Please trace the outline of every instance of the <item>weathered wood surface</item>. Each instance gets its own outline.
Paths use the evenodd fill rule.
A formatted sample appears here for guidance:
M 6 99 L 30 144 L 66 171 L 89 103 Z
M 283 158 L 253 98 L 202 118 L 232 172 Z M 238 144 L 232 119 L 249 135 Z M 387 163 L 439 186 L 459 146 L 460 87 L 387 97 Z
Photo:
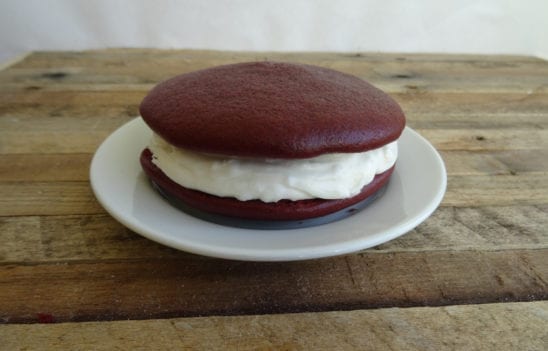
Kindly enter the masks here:
M 147 350 L 151 349 L 174 350 L 403 350 L 430 351 L 453 350 L 514 350 L 545 351 L 548 344 L 548 302 L 491 304 L 438 307 L 394 308 L 356 311 L 268 315 L 181 318 L 140 321 L 126 321 L 20 325 L 8 325 L 0 328 L 0 339 L 5 350 L 83 349 L 104 350 Z
M 152 258 L 162 258 L 179 259 L 189 255 L 155 243 L 135 234 L 123 226 L 107 214 L 91 215 L 43 216 L 30 216 L 0 217 L 0 262 L 4 264 L 32 264 L 62 262 L 128 260 Z M 516 249 L 548 249 L 548 236 L 545 231 L 548 226 L 548 204 L 539 206 L 500 206 L 460 208 L 450 207 L 439 208 L 427 221 L 404 236 L 363 252 L 376 253 L 448 251 L 496 251 Z
M 195 51 L 109 50 L 105 51 L 33 53 L 0 73 L 0 319 L 6 323 L 31 322 L 96 321 L 100 322 L 51 325 L 5 325 L 0 327 L 0 346 L 8 349 L 88 345 L 97 332 L 112 335 L 101 347 L 160 344 L 175 348 L 302 349 L 361 349 L 545 349 L 547 338 L 546 302 L 509 303 L 548 299 L 548 62 L 536 58 L 503 56 L 344 54 L 290 54 Z M 396 240 L 353 255 L 305 262 L 281 263 L 243 263 L 206 258 L 166 248 L 132 233 L 106 214 L 94 198 L 89 185 L 89 162 L 97 146 L 115 129 L 138 115 L 138 102 L 155 83 L 175 74 L 214 65 L 256 59 L 292 60 L 330 67 L 366 78 L 395 97 L 406 112 L 408 124 L 432 142 L 442 154 L 448 171 L 448 190 L 440 208 L 423 224 Z M 281 315 L 188 318 L 158 320 L 153 318 L 298 312 L 312 313 Z M 449 307 L 391 309 L 386 307 L 461 305 Z M 123 322 L 104 322 L 128 318 L 150 320 Z
M 36 322 L 44 313 L 59 321 L 134 319 L 185 316 L 342 310 L 398 306 L 433 306 L 455 304 L 537 300 L 548 299 L 547 286 L 548 269 L 546 263 L 548 249 L 529 250 L 478 251 L 472 250 L 450 251 L 376 253 L 370 252 L 323 260 L 280 264 L 225 261 L 182 255 L 176 258 L 154 257 L 132 260 L 113 260 L 68 262 L 58 261 L 48 264 L 4 264 L 0 276 L 0 301 L 6 322 Z

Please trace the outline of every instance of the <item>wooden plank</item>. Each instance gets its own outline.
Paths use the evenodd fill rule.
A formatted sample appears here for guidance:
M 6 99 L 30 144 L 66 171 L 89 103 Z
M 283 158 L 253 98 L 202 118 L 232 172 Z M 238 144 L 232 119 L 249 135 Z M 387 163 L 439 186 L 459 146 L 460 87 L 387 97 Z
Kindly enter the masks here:
M 227 58 L 245 56 L 254 57 L 258 59 L 269 55 L 283 57 L 290 57 L 306 59 L 321 58 L 327 58 L 337 61 L 343 58 L 349 58 L 357 60 L 374 61 L 401 61 L 454 62 L 465 61 L 476 62 L 481 65 L 489 65 L 484 61 L 502 62 L 509 64 L 516 62 L 546 62 L 543 59 L 531 56 L 517 55 L 486 55 L 464 54 L 422 53 L 390 53 L 368 52 L 343 52 L 339 53 L 333 52 L 258 52 L 206 50 L 184 49 L 142 49 L 114 48 L 112 49 L 105 49 L 69 52 L 70 51 L 59 51 L 50 56 L 59 57 L 63 57 L 64 55 L 95 58 L 114 55 L 122 57 L 130 55 L 135 55 L 135 57 L 146 58 L 171 55 L 189 55 L 185 57 L 195 57 L 204 60 L 211 58 Z M 41 52 L 34 53 L 47 56 L 54 52 L 46 51 Z
M 229 57 L 243 55 L 261 55 L 268 53 L 275 55 L 288 55 L 298 57 L 304 57 L 322 55 L 339 59 L 339 56 L 346 57 L 352 57 L 358 59 L 385 60 L 389 60 L 393 59 L 399 61 L 402 57 L 410 59 L 433 61 L 458 61 L 465 60 L 480 61 L 488 59 L 495 61 L 511 62 L 518 61 L 544 61 L 543 59 L 532 56 L 516 55 L 496 55 L 474 54 L 454 54 L 432 53 L 401 53 L 357 52 L 293 52 L 272 52 L 234 51 L 226 50 L 176 49 L 134 48 L 110 48 L 108 49 L 98 49 L 75 51 L 36 51 L 32 54 L 44 57 L 76 57 L 83 58 L 87 57 L 94 58 L 106 55 L 115 55 L 129 57 L 133 55 L 140 57 L 152 57 L 160 55 L 179 55 L 184 54 L 193 55 L 204 59 L 211 56 L 216 57 Z
M 487 67 L 495 63 L 510 65 L 520 63 L 542 63 L 547 61 L 532 56 L 514 55 L 476 55 L 472 54 L 400 53 L 350 52 L 339 53 L 327 52 L 256 52 L 174 49 L 176 50 L 164 49 L 113 48 L 109 49 L 77 51 L 40 51 L 32 52 L 27 59 L 16 67 L 34 67 L 69 66 L 81 65 L 85 66 L 100 65 L 123 65 L 128 62 L 137 61 L 146 61 L 156 63 L 160 60 L 197 60 L 222 59 L 226 61 L 237 58 L 248 60 L 258 60 L 271 57 L 276 59 L 299 60 L 331 60 L 338 61 L 342 59 L 379 62 L 393 61 L 400 62 L 414 61 L 421 62 L 470 62 L 482 67 Z
M 145 90 L 141 91 L 127 90 L 105 91 L 75 91 L 71 90 L 59 91 L 35 91 L 31 90 L 23 94 L 16 92 L 6 92 L 0 95 L 0 104 L 5 105 L 13 105 L 17 104 L 22 105 L 62 106 L 73 105 L 84 105 L 88 106 L 103 105 L 118 105 L 139 104 L 146 94 Z
M 540 300 L 548 298 L 548 265 L 546 259 L 548 249 L 532 250 L 490 251 L 444 251 L 428 252 L 366 253 L 313 261 L 282 263 L 262 263 L 183 258 L 101 262 L 73 262 L 33 265 L 0 265 L 0 319 L 9 322 L 36 322 L 41 314 L 48 314 L 57 321 L 72 321 L 130 319 L 208 315 L 253 314 L 356 309 L 379 307 L 438 305 Z
M 172 51 L 167 50 L 143 52 L 129 50 L 117 53 L 111 50 L 99 52 L 82 52 L 78 53 L 60 52 L 38 52 L 34 53 L 11 69 L 54 69 L 59 67 L 73 71 L 80 68 L 95 69 L 107 69 L 130 70 L 150 72 L 155 68 L 163 70 L 184 66 L 197 66 L 195 68 L 202 68 L 213 65 L 224 64 L 246 61 L 262 61 L 267 60 L 300 62 L 328 66 L 336 66 L 389 67 L 406 68 L 410 66 L 422 67 L 434 71 L 440 71 L 450 75 L 451 69 L 482 74 L 486 72 L 530 72 L 533 67 L 540 68 L 539 74 L 544 73 L 542 69 L 546 68 L 546 61 L 532 57 L 518 57 L 486 55 L 438 55 L 354 53 L 305 53 L 255 52 L 234 52 L 178 50 Z
M 445 113 L 462 115 L 468 113 L 475 115 L 486 113 L 507 115 L 524 113 L 537 114 L 545 114 L 548 109 L 548 100 L 544 93 L 528 92 L 500 94 L 494 93 L 485 93 L 481 94 L 473 93 L 438 93 L 434 92 L 422 94 L 418 93 L 391 94 L 398 102 L 406 113 L 412 118 L 420 114 L 433 114 L 440 115 Z
M 104 350 L 108 351 L 115 350 L 188 350 L 205 349 L 197 342 L 190 343 L 184 339 L 197 333 L 177 333 L 170 320 L 163 319 L 134 322 L 127 321 L 121 322 L 81 323 L 70 324 L 66 323 L 58 324 L 8 325 L 0 325 L 0 339 L 3 343 L 2 348 L 6 350 L 59 350 L 63 349 L 72 350 Z
M 130 349 L 197 350 L 381 350 L 521 350 L 540 351 L 545 349 L 548 336 L 546 316 L 548 312 L 548 301 L 537 302 L 473 305 L 438 307 L 421 307 L 291 314 L 184 318 L 140 321 L 91 322 L 54 324 L 0 325 L 0 336 L 6 349 L 14 350 L 71 349 L 92 348 L 96 350 Z M 101 343 L 97 343 L 97 335 L 108 335 L 108 338 L 101 338 Z
M 527 205 L 548 204 L 548 180 L 547 173 L 533 173 L 504 175 L 478 176 L 449 176 L 446 194 L 442 202 L 442 206 L 492 206 Z
M 440 207 L 424 222 L 409 233 L 399 238 L 376 247 L 370 250 L 385 252 L 411 251 L 422 252 L 440 250 L 475 250 L 482 251 L 524 249 L 543 249 L 548 247 L 548 205 L 523 206 L 515 205 L 510 206 L 468 207 L 461 208 L 451 207 Z
M 0 131 L 0 154 L 16 154 L 21 153 L 25 154 L 72 153 L 93 153 L 106 138 L 110 135 L 112 131 L 91 130 L 69 131 L 36 131 L 22 130 L 17 132 L 5 131 Z
M 527 130 L 511 129 L 485 129 L 480 131 L 476 131 L 468 129 L 446 129 L 442 130 L 438 129 L 419 129 L 418 132 L 427 139 L 439 150 L 465 150 L 470 151 L 517 150 L 548 149 L 548 129 Z
M 0 248 L 0 263 L 12 263 L 23 262 L 27 264 L 33 263 L 84 260 L 103 261 L 128 259 L 132 260 L 154 258 L 179 258 L 185 254 L 146 239 L 130 231 L 107 214 L 97 215 L 53 216 L 36 216 L 0 217 L 0 240 L 3 244 Z
M 373 78 L 366 76 L 358 75 L 390 95 L 395 94 L 459 93 L 464 92 L 473 92 L 477 94 L 491 93 L 504 94 L 517 94 L 526 91 L 538 93 L 548 93 L 548 88 L 542 84 L 548 78 L 536 76 L 517 80 L 510 78 L 494 80 L 469 79 L 465 81 L 427 79 L 423 77 L 417 78 L 411 78 L 403 82 L 388 78 Z M 25 94 L 30 91 L 53 92 L 58 92 L 70 90 L 75 91 L 130 91 L 146 93 L 152 89 L 157 83 L 174 76 L 179 73 L 172 73 L 156 78 L 145 79 L 132 76 L 111 75 L 99 76 L 93 74 L 89 77 L 82 75 L 73 78 L 74 82 L 59 84 L 31 81 L 20 83 L 2 83 L 0 78 L 0 93 L 16 93 Z M 97 82 L 90 82 L 93 78 Z
M 107 214 L 96 215 L 0 217 L 0 263 L 17 263 L 34 264 L 47 262 L 131 260 L 145 260 L 149 258 L 178 258 L 192 256 L 155 243 L 136 234 L 127 229 Z M 398 252 L 425 252 L 445 250 L 461 251 L 472 250 L 485 251 L 523 249 L 548 249 L 548 206 L 502 206 L 469 208 L 441 207 L 422 224 L 402 237 L 366 251 L 389 253 Z M 199 256 L 193 256 L 197 260 Z
M 546 79 L 548 75 L 548 62 L 530 58 L 508 57 L 509 61 L 501 61 L 499 57 L 487 56 L 463 57 L 417 55 L 402 56 L 392 55 L 333 54 L 319 53 L 305 54 L 285 53 L 237 53 L 184 51 L 148 53 L 129 51 L 123 54 L 105 51 L 85 55 L 60 53 L 56 56 L 45 53 L 35 53 L 24 62 L 0 74 L 1 90 L 8 91 L 43 91 L 64 89 L 71 90 L 116 90 L 124 86 L 128 89 L 148 90 L 151 85 L 174 75 L 215 65 L 253 60 L 285 60 L 310 63 L 335 69 L 362 77 L 390 92 L 424 93 L 429 91 L 506 92 L 546 92 Z
M 41 215 L 76 214 L 89 214 L 104 213 L 104 211 L 95 198 L 88 182 L 2 182 L 0 185 L 0 216 Z
M 88 109 L 84 110 L 85 115 L 72 114 L 72 109 L 68 109 L 70 113 L 66 114 L 58 110 L 38 110 L 43 114 L 28 115 L 26 111 L 15 114 L 10 113 L 0 116 L 0 126 L 4 132 L 8 133 L 41 132 L 49 133 L 56 132 L 75 132 L 79 131 L 86 132 L 112 132 L 120 126 L 133 119 L 138 115 L 138 111 L 130 111 L 137 113 L 129 115 L 126 112 L 120 115 L 108 114 L 98 114 Z
M 37 82 L 30 79 L 25 83 L 4 83 L 0 88 L 0 92 L 21 93 L 23 94 L 29 91 L 56 92 L 69 90 L 76 91 L 120 91 L 118 90 L 128 91 L 147 92 L 153 88 L 159 81 L 155 81 L 148 83 L 133 83 L 134 78 L 117 75 L 106 75 L 102 77 L 91 73 L 90 77 L 84 76 L 79 76 L 72 78 L 77 82 L 67 82 L 62 84 L 47 82 Z M 0 82 L 6 78 L 6 75 L 0 75 Z
M 496 72 L 491 75 L 484 77 L 456 72 L 452 75 L 447 74 L 447 71 L 421 72 L 419 67 L 413 67 L 413 73 L 408 73 L 411 69 L 380 73 L 372 68 L 368 71 L 364 71 L 362 67 L 347 69 L 337 67 L 333 68 L 362 78 L 390 94 L 395 93 L 412 93 L 443 92 L 447 93 L 462 92 L 489 93 L 519 93 L 526 91 L 541 93 L 546 93 L 548 89 L 545 82 L 548 78 L 548 74 L 542 75 L 535 73 L 516 75 L 502 75 Z M 91 71 L 71 70 L 75 72 L 63 72 L 65 78 L 43 78 L 51 76 L 55 77 L 62 73 L 57 70 L 12 70 L 0 75 L 0 93 L 14 92 L 25 93 L 31 91 L 49 92 L 66 90 L 81 91 L 148 91 L 156 84 L 173 76 L 203 67 L 187 67 L 183 70 L 180 66 L 166 72 L 157 69 L 149 72 L 142 72 L 141 70 L 121 72 L 115 68 L 110 72 L 103 69 L 99 72 Z
M 138 103 L 135 104 L 116 106 L 100 105 L 94 106 L 92 111 L 88 106 L 69 105 L 52 107 L 53 106 L 27 105 L 14 105 L 4 104 L 0 105 L 0 123 L 8 125 L 9 121 L 14 119 L 23 122 L 33 118 L 39 121 L 38 117 L 42 117 L 42 123 L 53 124 L 60 122 L 60 126 L 64 117 L 66 120 L 83 119 L 82 123 L 86 123 L 85 120 L 101 119 L 108 120 L 113 119 L 134 118 L 139 115 Z M 44 121 L 49 119 L 53 119 L 53 121 Z M 33 125 L 31 122 L 29 125 Z
M 499 175 L 504 174 L 509 175 L 513 175 L 524 172 L 548 172 L 548 147 L 547 149 L 529 150 L 494 150 L 486 151 L 482 150 L 475 152 L 460 150 L 450 151 L 440 151 L 446 167 L 447 173 L 451 176 L 482 175 Z
M 433 113 L 416 113 L 412 111 L 406 111 L 407 125 L 414 129 L 419 129 L 423 130 L 430 129 L 453 129 L 458 130 L 467 129 L 480 132 L 484 130 L 493 129 L 504 129 L 535 130 L 548 128 L 548 112 L 536 112 L 500 111 L 496 113 L 491 113 L 484 111 L 457 112 Z
M 93 155 L 88 153 L 83 154 L 71 153 L 69 154 L 48 154 L 44 155 L 36 154 L 0 154 L 0 182 L 29 182 L 52 181 L 85 181 L 89 180 L 89 168 L 91 161 Z

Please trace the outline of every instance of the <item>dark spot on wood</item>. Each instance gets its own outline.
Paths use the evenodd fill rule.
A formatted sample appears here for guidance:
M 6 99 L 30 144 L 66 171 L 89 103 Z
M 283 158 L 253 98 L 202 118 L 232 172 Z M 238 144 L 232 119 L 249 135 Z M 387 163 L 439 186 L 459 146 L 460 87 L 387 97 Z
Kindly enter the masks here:
M 87 216 L 80 218 L 79 225 L 81 226 L 85 226 L 89 224 L 90 224 L 91 220 L 91 217 Z
M 46 237 L 42 236 L 41 239 L 41 244 L 45 246 L 47 246 L 51 244 L 52 240 L 50 237 Z
M 500 275 L 496 274 L 498 275 L 495 275 L 495 279 L 500 286 L 504 286 L 505 284 L 503 279 Z
M 392 78 L 405 79 L 413 78 L 412 77 L 412 75 L 406 74 L 395 74 L 397 75 L 393 75 Z
M 28 86 L 24 88 L 25 90 L 30 91 L 38 90 L 43 89 L 39 86 Z
M 52 72 L 50 73 L 45 73 L 41 76 L 45 78 L 57 80 L 65 78 L 67 75 L 67 73 L 61 72 Z
M 511 170 L 509 171 L 510 175 L 517 175 L 517 172 L 515 170 Z
M 481 136 L 476 136 L 476 140 L 480 141 L 484 141 L 485 139 L 485 137 Z
M 407 59 L 404 57 L 398 57 L 397 56 L 396 61 L 404 61 Z
M 414 85 L 405 85 L 405 88 L 412 90 L 417 90 L 419 89 L 418 86 Z
M 345 54 L 341 54 L 341 56 L 346 57 L 360 57 L 365 56 L 361 53 L 343 53 Z
M 127 106 L 124 112 L 127 116 L 134 117 L 139 115 L 139 109 L 137 105 L 130 105 L 132 106 Z
M 37 319 L 39 323 L 54 323 L 55 321 L 55 319 L 53 315 L 46 313 L 37 313 Z

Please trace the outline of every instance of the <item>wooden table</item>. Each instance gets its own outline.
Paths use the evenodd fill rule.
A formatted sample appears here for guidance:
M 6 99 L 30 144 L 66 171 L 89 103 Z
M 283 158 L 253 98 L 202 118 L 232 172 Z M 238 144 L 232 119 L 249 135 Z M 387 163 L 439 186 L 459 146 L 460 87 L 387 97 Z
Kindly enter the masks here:
M 0 349 L 155 348 L 168 349 L 402 349 L 433 350 L 445 349 L 548 350 L 548 287 L 548 62 L 530 57 L 361 54 L 289 54 L 198 51 L 108 50 L 81 52 L 35 52 L 0 72 L 0 321 Z M 103 210 L 92 195 L 87 174 L 94 149 L 115 129 L 137 115 L 139 101 L 156 82 L 176 74 L 220 64 L 265 59 L 297 61 L 326 66 L 363 77 L 391 94 L 404 108 L 410 125 L 433 143 L 445 160 L 449 176 L 447 193 L 440 208 L 427 221 L 401 238 L 356 254 L 312 261 L 279 263 L 249 263 L 207 258 L 173 250 L 145 239 L 123 227 Z

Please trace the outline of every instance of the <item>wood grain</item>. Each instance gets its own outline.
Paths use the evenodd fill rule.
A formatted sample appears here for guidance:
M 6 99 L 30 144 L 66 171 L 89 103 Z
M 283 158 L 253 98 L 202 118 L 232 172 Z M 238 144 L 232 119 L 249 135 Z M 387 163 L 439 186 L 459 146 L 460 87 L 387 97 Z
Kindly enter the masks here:
M 326 54 L 301 54 L 295 55 L 279 53 L 221 55 L 217 56 L 187 51 L 179 54 L 175 53 L 162 54 L 152 58 L 128 52 L 126 56 L 118 55 L 96 55 L 73 57 L 51 55 L 45 59 L 40 59 L 37 54 L 22 65 L 16 65 L 4 79 L 6 83 L 43 82 L 51 81 L 62 84 L 80 82 L 107 83 L 150 83 L 183 72 L 205 68 L 214 65 L 254 60 L 284 60 L 317 64 L 371 79 L 382 79 L 412 82 L 420 80 L 435 84 L 439 82 L 460 85 L 468 84 L 477 80 L 480 84 L 476 84 L 475 88 L 481 87 L 482 82 L 497 81 L 504 89 L 504 82 L 511 84 L 522 84 L 529 79 L 537 79 L 541 86 L 546 83 L 539 78 L 548 71 L 541 60 L 518 58 L 508 62 L 486 61 L 479 58 L 472 58 L 461 60 L 437 60 L 430 57 L 420 57 L 409 55 L 389 58 L 385 56 L 381 57 Z
M 85 181 L 89 180 L 89 167 L 93 155 L 88 153 L 84 154 L 73 153 L 61 154 L 50 154 L 44 155 L 32 153 L 33 154 L 0 154 L 0 182 L 29 182 L 52 181 Z
M 418 129 L 417 131 L 431 142 L 438 149 L 442 151 L 453 150 L 482 151 L 515 150 L 524 150 L 539 149 L 544 150 L 548 149 L 548 130 L 530 130 L 508 129 L 494 129 L 475 131 L 471 132 L 470 129 L 463 130 L 447 129 L 442 130 L 436 129 Z
M 0 326 L 0 336 L 6 349 L 13 350 L 72 349 L 91 348 L 97 350 L 132 349 L 195 350 L 360 350 L 364 349 L 433 351 L 446 350 L 517 350 L 542 351 L 548 342 L 547 324 L 548 302 L 514 303 L 434 307 L 399 308 L 337 312 L 220 317 L 203 317 L 137 321 L 94 322 L 54 324 L 12 325 Z M 109 335 L 98 343 L 97 338 L 102 335 Z
M 77 321 L 104 321 L 113 319 L 324 311 L 382 308 L 368 311 L 324 313 L 238 317 L 216 317 L 138 322 L 87 324 L 80 343 L 84 346 L 93 331 L 105 331 L 124 339 L 133 332 L 147 340 L 178 340 L 180 347 L 202 346 L 244 348 L 247 344 L 265 348 L 314 348 L 319 345 L 341 345 L 350 349 L 363 348 L 359 340 L 348 337 L 372 329 L 367 338 L 390 349 L 409 344 L 417 349 L 439 348 L 480 348 L 495 329 L 502 332 L 488 340 L 499 345 L 529 345 L 534 351 L 546 338 L 540 319 L 545 303 L 510 304 L 506 302 L 548 299 L 548 62 L 536 58 L 509 56 L 295 53 L 245 53 L 204 51 L 108 50 L 104 51 L 33 53 L 0 73 L 0 243 L 0 317 L 4 322 Z M 265 59 L 304 62 L 330 67 L 366 78 L 391 94 L 403 106 L 409 125 L 429 140 L 442 153 L 448 172 L 448 190 L 441 207 L 426 221 L 403 237 L 357 254 L 307 262 L 267 264 L 215 260 L 167 248 L 134 234 L 105 213 L 93 196 L 88 181 L 89 162 L 95 149 L 112 131 L 138 115 L 138 103 L 154 83 L 175 74 L 218 64 Z M 43 330 L 41 325 L 0 327 L 0 339 L 30 331 L 36 333 L 28 342 L 59 342 L 59 333 L 77 340 L 76 325 L 66 324 Z M 381 307 L 450 305 L 464 304 L 456 307 L 387 309 Z M 332 344 L 318 331 L 334 328 Z M 200 332 L 220 336 L 206 345 Z M 302 343 L 286 338 L 289 329 L 303 339 Z M 447 332 L 433 333 L 441 322 Z M 505 302 L 484 307 L 473 303 Z M 313 325 L 308 332 L 299 333 L 303 325 Z M 377 323 L 393 329 L 376 330 Z M 455 336 L 464 330 L 469 338 Z
M 449 178 L 447 191 L 442 205 L 451 206 L 490 206 L 497 205 L 504 206 L 508 205 L 543 204 L 548 204 L 548 178 L 546 173 L 534 174 L 517 174 L 489 176 L 454 176 Z
M 90 184 L 86 182 L 0 182 L 0 216 L 43 215 L 76 214 L 89 214 L 104 213 L 103 208 L 99 205 L 92 192 Z
M 440 151 L 446 167 L 447 173 L 451 176 L 482 175 L 499 175 L 503 174 L 510 175 L 514 175 L 518 173 L 537 173 L 548 172 L 548 148 L 544 149 L 523 150 L 489 150 L 491 151 L 479 150 L 476 152 L 466 150 L 444 151 Z
M 437 62 L 476 62 L 484 67 L 501 62 L 507 64 L 526 62 L 544 62 L 544 60 L 533 56 L 513 55 L 494 55 L 452 54 L 390 53 L 356 52 L 335 53 L 331 52 L 250 52 L 236 51 L 160 49 L 146 48 L 139 49 L 114 48 L 106 50 L 64 51 L 43 51 L 33 52 L 24 66 L 41 65 L 51 65 L 61 61 L 67 66 L 71 66 L 71 62 L 99 61 L 102 65 L 108 62 L 118 65 L 123 64 L 124 60 L 128 61 L 149 59 L 154 60 L 160 60 L 164 58 L 175 57 L 181 60 L 192 58 L 204 60 L 213 59 L 227 59 L 238 57 L 245 59 L 252 57 L 260 58 L 270 54 L 279 57 L 285 57 L 311 61 L 320 59 L 338 60 L 342 58 L 348 58 L 353 60 L 374 61 L 414 61 Z
M 72 321 L 147 318 L 211 315 L 273 313 L 340 310 L 400 306 L 441 305 L 503 301 L 523 301 L 548 299 L 548 267 L 545 262 L 548 249 L 532 250 L 488 251 L 471 251 L 399 252 L 387 254 L 367 253 L 313 261 L 285 263 L 260 263 L 202 259 L 196 260 L 191 257 L 101 262 L 57 262 L 53 264 L 3 265 L 0 271 L 0 306 L 4 306 L 0 318 L 7 322 L 35 322 L 41 313 L 53 315 L 56 321 Z
M 471 76 L 469 71 L 464 78 L 462 73 L 457 72 L 457 76 L 446 73 L 431 74 L 427 72 L 419 72 L 407 73 L 401 70 L 389 72 L 365 72 L 341 69 L 336 66 L 322 65 L 364 78 L 376 86 L 392 94 L 397 93 L 424 93 L 428 91 L 434 91 L 450 93 L 459 92 L 494 93 L 519 93 L 525 91 L 531 93 L 544 93 L 548 90 L 544 76 L 534 73 L 518 76 L 505 74 L 500 72 L 489 72 L 490 76 L 485 77 Z M 161 81 L 183 72 L 179 69 L 175 68 L 170 71 L 164 72 L 155 70 L 147 74 L 140 72 L 114 70 L 108 71 L 102 69 L 98 72 L 94 70 L 85 72 L 59 72 L 55 70 L 13 70 L 8 74 L 0 76 L 0 92 L 24 92 L 33 91 L 50 92 L 71 90 L 78 91 L 113 91 L 117 90 L 146 92 L 152 88 L 156 82 Z M 50 84 L 53 79 L 35 79 L 43 76 L 65 74 L 63 79 L 55 79 L 56 85 Z
M 92 215 L 0 217 L 0 242 L 4 243 L 0 248 L 0 263 L 18 264 L 22 262 L 29 264 L 49 263 L 75 261 L 146 260 L 150 258 L 178 258 L 185 257 L 184 253 L 155 243 L 136 234 L 127 229 L 107 214 Z M 496 251 L 518 249 L 548 249 L 548 205 L 544 206 L 499 206 L 466 208 L 444 207 L 439 209 L 425 222 L 407 234 L 397 239 L 368 250 L 378 253 L 408 252 L 453 251 Z M 199 256 L 188 255 L 197 260 Z

